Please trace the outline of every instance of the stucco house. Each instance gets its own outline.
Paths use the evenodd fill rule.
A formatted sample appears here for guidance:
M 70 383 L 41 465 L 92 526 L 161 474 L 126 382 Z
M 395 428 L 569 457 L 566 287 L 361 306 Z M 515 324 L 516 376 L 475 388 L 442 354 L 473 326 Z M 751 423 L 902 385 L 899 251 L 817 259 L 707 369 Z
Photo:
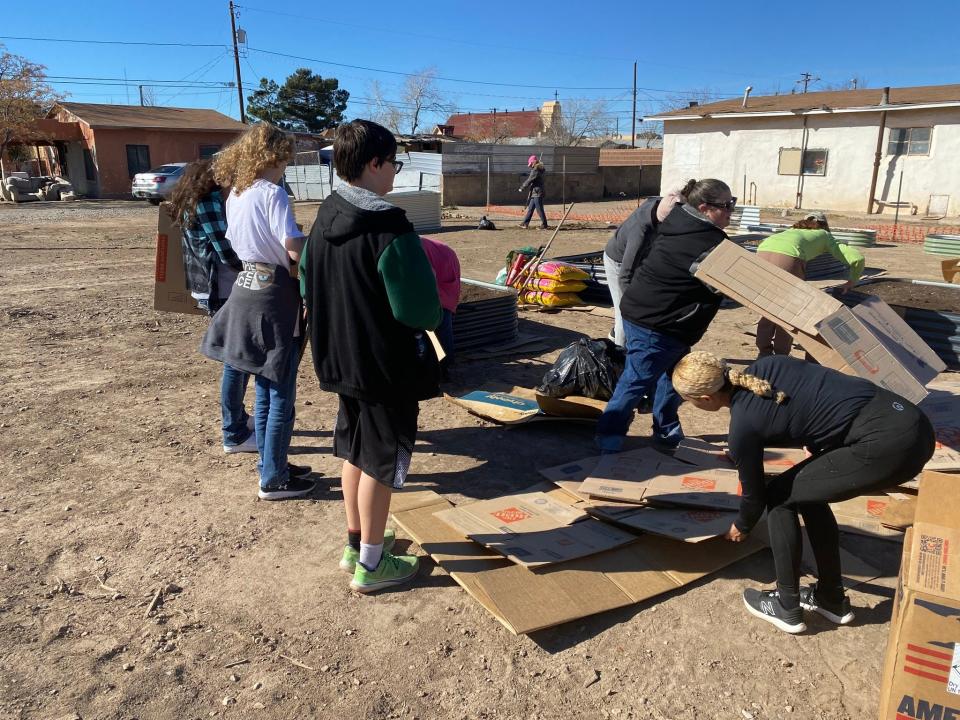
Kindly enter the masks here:
M 217 111 L 201 109 L 59 102 L 49 112 L 46 119 L 38 121 L 38 127 L 46 139 L 31 142 L 35 150 L 40 172 L 55 172 L 68 178 L 78 193 L 90 197 L 129 197 L 133 175 L 167 163 L 191 161 L 212 155 L 242 132 L 247 126 Z
M 960 174 L 957 170 L 960 153 L 960 84 L 916 87 L 867 89 L 751 97 L 748 88 L 743 98 L 687 107 L 644 119 L 664 123 L 664 142 L 661 190 L 666 191 L 682 185 L 689 178 L 716 177 L 727 182 L 742 202 L 772 207 L 849 210 L 863 212 L 891 212 L 900 193 L 900 211 L 932 216 L 960 215 Z

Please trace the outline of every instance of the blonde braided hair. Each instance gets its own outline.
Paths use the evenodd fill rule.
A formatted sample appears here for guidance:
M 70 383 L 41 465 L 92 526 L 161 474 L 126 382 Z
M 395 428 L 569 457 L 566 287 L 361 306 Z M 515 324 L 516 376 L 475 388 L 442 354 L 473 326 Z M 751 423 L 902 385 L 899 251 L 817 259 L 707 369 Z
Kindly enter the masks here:
M 695 397 L 712 395 L 722 390 L 728 382 L 732 385 L 746 389 L 760 397 L 773 398 L 778 405 L 788 399 L 785 393 L 775 390 L 769 382 L 748 373 L 729 367 L 725 360 L 705 351 L 693 351 L 680 360 L 674 368 L 671 378 L 675 390 L 683 397 Z

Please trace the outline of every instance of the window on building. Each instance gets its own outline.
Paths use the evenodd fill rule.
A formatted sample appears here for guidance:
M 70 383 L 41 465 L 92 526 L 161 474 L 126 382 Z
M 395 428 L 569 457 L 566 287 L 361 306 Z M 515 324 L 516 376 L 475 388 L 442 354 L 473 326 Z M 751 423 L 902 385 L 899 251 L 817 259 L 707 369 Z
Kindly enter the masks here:
M 88 149 L 83 149 L 83 157 L 85 172 L 85 176 L 87 181 L 95 182 L 97 178 L 97 171 L 91 151 Z
M 824 149 L 808 149 L 804 151 L 799 148 L 781 148 L 778 167 L 778 175 L 813 175 L 822 176 L 826 174 L 828 151 Z
M 931 128 L 926 127 L 918 128 L 890 128 L 887 155 L 928 155 L 929 151 L 931 135 Z
M 222 145 L 216 144 L 211 144 L 207 145 L 199 145 L 199 159 L 204 159 L 212 157 L 221 150 Z
M 126 149 L 128 170 L 128 174 L 131 180 L 137 173 L 148 172 L 151 168 L 149 146 L 145 145 L 126 145 Z

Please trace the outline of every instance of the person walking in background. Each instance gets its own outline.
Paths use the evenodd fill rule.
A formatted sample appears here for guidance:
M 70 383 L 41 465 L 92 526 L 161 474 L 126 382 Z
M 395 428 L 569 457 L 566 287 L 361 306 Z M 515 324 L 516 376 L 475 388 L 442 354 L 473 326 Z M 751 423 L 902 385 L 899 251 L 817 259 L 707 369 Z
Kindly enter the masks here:
M 199 160 L 188 165 L 171 196 L 167 211 L 181 228 L 184 263 L 187 286 L 199 307 L 212 316 L 221 308 L 228 298 L 237 276 L 243 267 L 226 236 L 227 226 L 221 188 L 215 180 L 210 160 Z M 252 418 L 246 412 L 244 400 L 249 374 L 224 363 L 221 380 L 221 407 L 223 448 L 226 453 L 258 452 Z
M 609 240 L 604 251 L 603 258 L 605 273 L 615 315 L 614 331 L 610 339 L 623 348 L 625 341 L 620 304 L 621 297 L 630 283 L 636 270 L 649 252 L 660 224 L 667 216 L 677 202 L 681 200 L 680 191 L 675 191 L 662 198 L 658 197 L 649 198 L 636 209 L 616 230 Z
M 417 432 L 418 401 L 437 395 L 439 371 L 432 347 L 424 332 L 438 327 L 443 316 L 436 281 L 421 241 L 403 210 L 390 204 L 383 196 L 391 191 L 398 168 L 396 139 L 388 129 L 367 120 L 355 120 L 338 127 L 333 141 L 336 172 L 345 182 L 321 203 L 301 262 L 300 283 L 306 304 L 314 368 L 321 388 L 339 395 L 339 406 L 334 433 L 333 452 L 343 463 L 341 485 L 344 499 L 347 540 L 338 566 L 352 575 L 350 587 L 363 594 L 406 583 L 415 577 L 419 564 L 417 556 L 392 554 L 394 534 L 386 529 L 393 489 L 402 489 L 409 470 Z
M 861 277 L 865 263 L 864 256 L 856 248 L 838 243 L 830 233 L 826 215 L 821 212 L 812 212 L 789 229 L 773 234 L 762 241 L 757 250 L 758 257 L 782 269 L 799 278 L 805 279 L 806 264 L 822 254 L 829 253 L 848 268 L 848 280 L 839 291 L 845 292 Z M 792 338 L 785 329 L 761 316 L 757 326 L 756 342 L 760 358 L 769 354 L 788 355 L 792 347 Z
M 673 207 L 661 224 L 651 250 L 624 293 L 620 303 L 627 351 L 625 367 L 612 396 L 598 421 L 595 441 L 601 452 L 620 452 L 633 415 L 643 397 L 653 393 L 653 442 L 668 448 L 675 447 L 684 438 L 678 414 L 681 399 L 672 388 L 669 374 L 675 364 L 701 338 L 718 311 L 722 297 L 694 276 L 697 263 L 727 237 L 722 229 L 728 225 L 736 200 L 725 183 L 717 179 L 689 180 L 681 192 L 684 202 Z
M 538 213 L 541 222 L 540 229 L 548 229 L 547 221 L 544 208 L 544 183 L 545 167 L 538 159 L 536 155 L 531 155 L 528 160 L 529 175 L 518 190 L 518 192 L 528 191 L 526 213 L 519 227 L 527 229 L 535 209 Z
M 288 454 L 295 417 L 296 381 L 302 346 L 301 307 L 297 284 L 289 269 L 299 260 L 305 237 L 297 225 L 287 194 L 278 184 L 295 149 L 291 137 L 271 124 L 260 123 L 249 128 L 217 157 L 213 167 L 218 182 L 233 186 L 226 203 L 227 237 L 244 266 L 225 305 L 214 317 L 201 345 L 202 354 L 255 376 L 256 395 L 255 422 L 260 481 L 258 496 L 267 501 L 306 496 L 316 485 L 307 479 L 311 468 L 289 465 Z
M 773 355 L 758 360 L 741 372 L 710 353 L 697 351 L 681 359 L 673 370 L 672 383 L 679 395 L 699 409 L 709 411 L 730 408 L 729 454 L 738 470 L 742 496 L 738 515 L 725 537 L 734 543 L 745 539 L 765 510 L 778 587 L 767 592 L 751 588 L 742 593 L 747 611 L 791 634 L 805 631 L 802 609 L 813 610 L 836 624 L 848 624 L 854 617 L 842 583 L 838 526 L 829 504 L 893 488 L 917 475 L 933 454 L 936 442 L 929 418 L 908 400 L 864 380 L 794 358 Z M 764 478 L 763 455 L 767 446 L 806 447 L 813 455 L 770 480 Z M 818 583 L 809 587 L 799 585 L 802 539 L 798 515 L 802 517 L 816 562 Z
M 446 357 L 440 363 L 441 369 L 445 377 L 453 358 L 455 349 L 453 329 L 453 321 L 459 302 L 461 283 L 461 273 L 459 260 L 455 251 L 443 242 L 432 238 L 421 237 L 422 245 L 435 276 L 440 302 L 443 309 L 443 317 L 436 333 Z

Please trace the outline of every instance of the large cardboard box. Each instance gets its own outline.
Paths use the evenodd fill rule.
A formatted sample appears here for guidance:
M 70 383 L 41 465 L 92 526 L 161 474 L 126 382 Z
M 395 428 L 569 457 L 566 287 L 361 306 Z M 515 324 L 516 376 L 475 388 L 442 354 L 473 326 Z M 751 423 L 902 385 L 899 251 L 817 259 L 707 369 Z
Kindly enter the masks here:
M 960 555 L 956 552 L 960 538 L 960 494 L 955 476 L 925 471 L 921 481 L 914 526 L 907 534 L 883 671 L 880 699 L 880 720 L 954 720 L 960 717 Z
M 161 205 L 158 209 L 158 227 L 156 240 L 155 271 L 154 310 L 186 314 L 205 315 L 203 311 L 198 308 L 196 300 L 191 296 L 186 284 L 180 229 L 174 222 L 166 210 L 166 205 Z
M 634 604 L 687 585 L 763 548 L 762 532 L 753 532 L 746 542 L 732 543 L 718 537 L 694 545 L 652 535 L 642 535 L 634 542 L 618 548 L 534 571 L 509 561 L 501 555 L 469 539 L 462 533 L 434 516 L 436 512 L 450 507 L 450 503 L 432 491 L 408 490 L 394 495 L 392 510 L 396 523 L 459 584 L 513 634 L 524 634 L 609 610 Z M 543 491 L 557 498 L 568 498 L 571 504 L 578 502 L 575 498 L 544 484 L 527 491 Z
M 473 540 L 503 555 L 512 561 L 525 567 L 538 567 L 567 561 L 604 551 L 632 542 L 636 536 L 589 517 L 584 511 L 557 500 L 542 492 L 507 496 L 458 506 L 436 512 L 435 516 Z
M 820 363 L 838 370 L 860 376 L 918 403 L 926 394 L 925 385 L 944 369 L 945 365 L 917 334 L 879 298 L 873 298 L 851 310 L 827 294 L 729 241 L 724 241 L 701 262 L 696 272 L 698 278 L 749 308 L 789 330 L 796 340 Z

